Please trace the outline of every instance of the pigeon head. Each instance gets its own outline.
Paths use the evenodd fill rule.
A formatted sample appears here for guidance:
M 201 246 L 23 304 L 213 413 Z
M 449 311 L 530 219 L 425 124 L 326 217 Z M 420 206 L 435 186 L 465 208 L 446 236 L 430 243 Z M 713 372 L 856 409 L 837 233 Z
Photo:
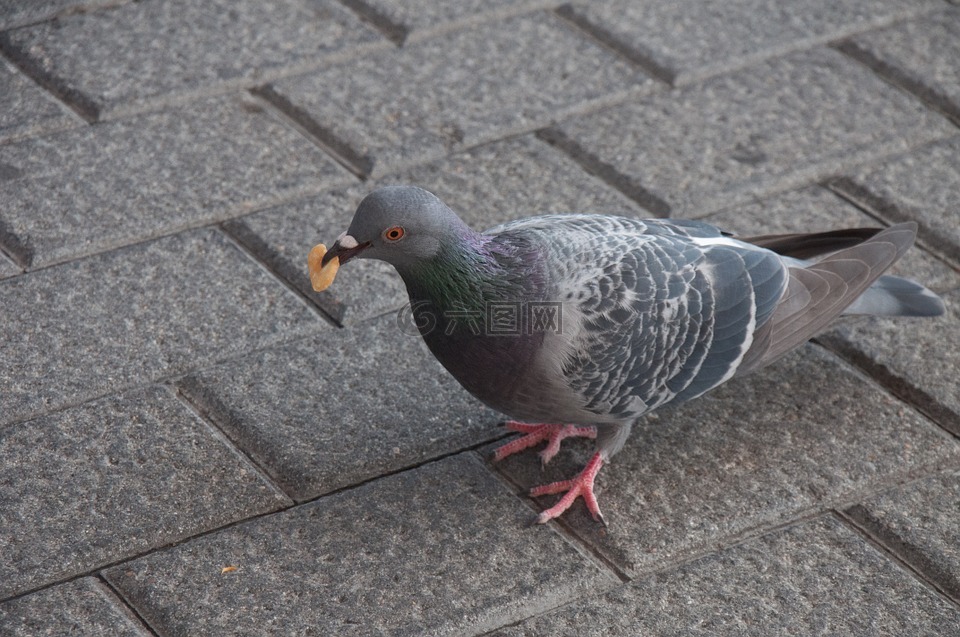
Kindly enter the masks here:
M 432 193 L 414 186 L 391 186 L 377 189 L 362 200 L 347 231 L 339 236 L 331 248 L 323 257 L 324 266 L 336 256 L 341 265 L 351 258 L 371 258 L 385 261 L 400 269 L 407 265 L 431 259 L 445 246 L 456 242 L 472 232 L 451 209 Z

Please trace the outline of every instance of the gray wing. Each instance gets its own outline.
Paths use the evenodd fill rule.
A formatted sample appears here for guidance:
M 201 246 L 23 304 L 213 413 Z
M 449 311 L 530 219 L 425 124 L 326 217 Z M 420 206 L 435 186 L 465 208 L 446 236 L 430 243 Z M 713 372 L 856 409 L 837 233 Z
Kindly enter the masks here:
M 812 337 L 848 308 L 912 245 L 916 235 L 917 224 L 911 222 L 891 226 L 859 244 L 836 252 L 814 263 L 799 264 L 789 267 L 789 279 L 787 288 L 770 320 L 761 326 L 750 349 L 742 362 L 741 373 L 748 373 L 770 363 Z M 919 315 L 936 315 L 943 309 L 936 296 L 914 283 L 907 291 L 923 301 Z M 880 283 L 895 287 L 902 282 L 905 287 L 907 282 L 889 277 Z M 905 308 L 901 313 L 908 314 L 909 308 Z
M 560 379 L 582 413 L 579 421 L 625 421 L 667 402 L 686 400 L 707 391 L 732 376 L 751 343 L 754 327 L 769 319 L 786 285 L 786 269 L 775 253 L 726 238 L 715 227 L 695 222 L 646 221 L 598 216 L 553 216 L 502 226 L 498 231 L 531 233 L 545 247 L 548 270 L 556 281 L 554 293 L 576 320 L 564 323 L 565 332 L 544 340 L 544 363 Z M 557 388 L 546 387 L 542 391 L 552 393 L 551 399 L 557 400 Z

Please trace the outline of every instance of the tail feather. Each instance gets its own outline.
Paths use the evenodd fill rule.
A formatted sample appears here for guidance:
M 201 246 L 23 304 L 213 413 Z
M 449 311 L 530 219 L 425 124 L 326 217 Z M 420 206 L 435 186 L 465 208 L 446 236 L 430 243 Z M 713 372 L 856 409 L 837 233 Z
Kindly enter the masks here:
M 854 228 L 815 233 L 802 233 L 745 237 L 735 237 L 738 239 L 773 251 L 781 255 L 798 259 L 808 259 L 841 250 L 861 244 L 881 232 L 883 228 Z
M 922 317 L 940 316 L 946 311 L 942 299 L 925 287 L 913 281 L 903 278 L 884 274 L 874 283 L 842 313 L 848 315 L 864 315 Z
M 943 305 L 938 297 L 921 286 L 897 277 L 881 275 L 913 244 L 917 229 L 916 223 L 903 223 L 885 229 L 857 244 L 832 253 L 815 262 L 804 262 L 791 258 L 783 259 L 790 275 L 787 288 L 770 319 L 756 330 L 753 343 L 741 362 L 738 373 L 746 373 L 768 364 L 804 342 L 826 327 L 842 313 L 859 313 L 933 316 L 943 312 Z M 798 249 L 799 242 L 784 249 L 794 257 L 799 253 L 809 253 L 823 248 L 822 242 L 814 249 L 808 244 Z M 850 237 L 845 235 L 840 241 L 848 241 Z

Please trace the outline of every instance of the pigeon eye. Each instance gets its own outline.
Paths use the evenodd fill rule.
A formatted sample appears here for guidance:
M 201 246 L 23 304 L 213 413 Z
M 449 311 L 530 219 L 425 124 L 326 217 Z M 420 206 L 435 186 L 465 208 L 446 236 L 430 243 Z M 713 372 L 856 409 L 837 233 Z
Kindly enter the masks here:
M 386 240 L 393 242 L 397 241 L 404 236 L 405 232 L 403 228 L 399 226 L 394 226 L 384 231 L 383 235 Z

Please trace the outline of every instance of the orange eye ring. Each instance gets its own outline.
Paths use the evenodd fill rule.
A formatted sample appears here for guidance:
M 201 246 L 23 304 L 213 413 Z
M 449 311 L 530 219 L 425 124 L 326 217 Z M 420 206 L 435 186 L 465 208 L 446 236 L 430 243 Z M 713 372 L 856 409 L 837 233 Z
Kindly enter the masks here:
M 383 236 L 387 241 L 394 242 L 399 240 L 404 237 L 405 233 L 403 227 L 399 226 L 394 226 L 384 231 Z

